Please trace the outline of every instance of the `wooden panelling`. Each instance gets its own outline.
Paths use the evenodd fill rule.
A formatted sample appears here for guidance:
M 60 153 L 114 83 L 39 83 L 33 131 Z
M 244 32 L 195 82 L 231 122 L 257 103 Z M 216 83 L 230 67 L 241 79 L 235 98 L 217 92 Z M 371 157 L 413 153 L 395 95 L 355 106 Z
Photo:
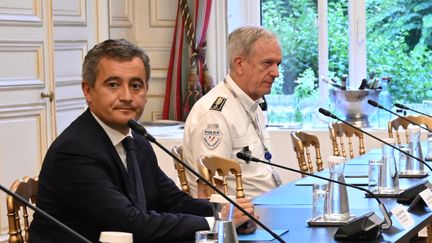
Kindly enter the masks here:
M 18 41 L 10 42 L 0 41 L 0 60 L 5 60 L 0 67 L 0 88 L 10 87 L 16 88 L 23 86 L 35 86 L 42 87 L 44 82 L 44 66 L 45 66 L 43 54 L 43 42 Z
M 64 99 L 56 102 L 57 108 L 57 121 L 58 119 L 57 128 L 57 134 L 59 134 L 74 120 L 86 109 L 86 104 L 84 98 L 74 98 L 70 99 Z
M 170 56 L 170 52 L 171 50 L 170 48 L 160 47 L 145 47 L 141 46 L 141 48 L 145 50 L 151 60 L 152 78 L 166 78 L 166 76 L 168 68 L 168 64 Z
M 53 13 L 54 25 L 57 26 L 67 25 L 68 26 L 83 26 L 87 25 L 86 4 L 86 0 L 53 0 Z
M 112 0 L 111 2 L 110 0 L 111 8 L 111 21 L 110 26 L 113 27 L 130 27 L 132 26 L 133 18 L 133 10 L 132 12 L 133 6 L 133 2 L 130 0 L 125 0 L 121 1 L 117 0 Z
M 82 64 L 84 57 L 87 52 L 87 41 L 84 40 L 80 41 L 55 41 L 55 56 L 54 60 L 55 64 L 55 79 L 57 87 L 62 86 L 74 84 L 80 84 L 82 80 L 81 75 Z
M 0 25 L 20 24 L 29 25 L 42 25 L 42 9 L 41 0 L 17 0 L 15 1 L 1 1 L 0 12 Z
M 175 25 L 175 21 L 177 10 L 178 1 L 166 0 L 150 0 L 150 27 L 174 27 Z
M 46 118 L 44 103 L 36 103 L 32 104 L 24 104 L 5 106 L 0 106 L 0 132 L 3 141 L 11 141 L 5 146 L 0 146 L 0 180 L 5 187 L 9 188 L 13 181 L 26 175 L 34 176 L 39 174 L 39 171 L 47 145 L 47 140 L 45 128 Z M 0 228 L 3 233 L 7 233 L 7 228 L 8 224 L 6 218 L 5 197 L 4 193 L 0 193 L 0 222 Z

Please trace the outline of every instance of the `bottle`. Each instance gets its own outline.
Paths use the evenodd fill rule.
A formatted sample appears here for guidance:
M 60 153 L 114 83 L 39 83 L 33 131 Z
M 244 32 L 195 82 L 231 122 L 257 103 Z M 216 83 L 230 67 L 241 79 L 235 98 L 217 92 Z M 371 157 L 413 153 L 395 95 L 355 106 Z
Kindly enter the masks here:
M 346 186 L 337 183 L 329 182 L 327 186 L 328 193 L 326 195 L 324 210 L 324 220 L 333 221 L 337 221 L 342 222 L 347 220 L 350 216 L 348 198 Z M 341 182 L 341 183 L 345 183 L 344 176 L 344 169 L 346 158 L 338 156 L 329 156 L 328 161 L 329 168 L 330 174 L 330 179 Z
M 346 74 L 344 74 L 341 79 L 341 90 L 345 90 L 347 89 L 348 81 L 348 75 Z
M 387 77 L 383 77 L 381 81 L 381 91 L 379 94 L 378 99 L 378 103 L 387 109 L 392 109 L 393 104 L 391 95 L 388 90 L 388 84 L 391 78 Z M 378 121 L 378 126 L 381 128 L 387 128 L 388 123 L 392 118 L 392 114 L 389 112 L 382 109 L 378 109 L 378 117 L 377 115 Z
M 388 194 L 399 193 L 399 167 L 394 155 L 394 148 L 390 146 L 383 143 L 382 146 L 382 155 L 381 164 L 378 183 L 378 193 L 384 194 Z M 389 144 L 394 145 L 394 138 L 387 138 L 383 140 Z
M 412 151 L 412 155 L 415 157 L 420 158 L 418 159 L 423 160 L 423 156 L 422 149 L 420 142 L 420 138 L 421 132 L 420 127 L 411 125 L 408 126 L 408 131 L 410 140 L 409 145 L 410 151 Z M 408 173 L 418 175 L 424 173 L 424 164 L 415 159 L 411 159 L 410 164 L 406 166 L 406 169 Z

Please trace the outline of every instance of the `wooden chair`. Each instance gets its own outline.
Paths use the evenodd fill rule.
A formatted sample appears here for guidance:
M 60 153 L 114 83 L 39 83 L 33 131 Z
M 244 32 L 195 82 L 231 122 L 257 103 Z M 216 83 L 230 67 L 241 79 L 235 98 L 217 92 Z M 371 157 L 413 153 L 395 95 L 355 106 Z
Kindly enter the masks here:
M 351 159 L 354 158 L 353 139 L 355 135 L 358 139 L 359 151 L 359 155 L 365 154 L 364 138 L 363 133 L 355 129 L 344 123 L 334 122 L 329 125 L 330 140 L 332 141 L 333 153 L 334 156 L 340 156 L 347 157 L 345 148 L 345 144 L 344 140 L 348 140 L 349 155 Z
M 173 159 L 175 169 L 176 169 L 180 181 L 181 189 L 182 191 L 186 193 L 190 194 L 190 189 L 186 173 L 185 167 L 177 161 L 178 160 Z M 181 160 L 183 160 L 183 153 L 182 146 L 180 145 L 175 145 L 171 150 L 174 155 Z
M 12 196 L 8 195 L 6 198 L 7 208 L 7 213 L 9 228 L 9 243 L 15 243 L 28 242 L 29 236 L 28 232 L 29 230 L 29 215 L 27 211 L 27 207 L 19 201 L 15 200 Z M 23 178 L 15 181 L 12 185 L 10 189 L 13 193 L 14 192 L 35 205 L 37 199 L 38 181 L 37 177 L 34 178 L 27 176 Z M 25 229 L 21 230 L 21 225 L 23 225 Z
M 291 137 L 294 149 L 298 162 L 300 170 L 303 172 L 314 174 L 314 170 L 310 152 L 309 148 L 314 146 L 315 152 L 315 158 L 317 167 L 317 171 L 323 171 L 323 162 L 321 157 L 320 148 L 320 144 L 317 136 L 307 133 L 299 131 L 291 131 Z M 306 176 L 302 174 L 302 178 Z
M 400 128 L 403 128 L 405 135 L 405 143 L 409 143 L 410 139 L 408 130 L 408 126 L 413 123 L 408 121 L 412 121 L 417 124 L 424 125 L 428 128 L 432 130 L 432 119 L 426 116 L 422 115 L 416 116 L 410 115 L 405 117 L 407 119 L 404 119 L 400 117 L 398 117 L 388 122 L 388 133 L 390 138 L 394 138 L 394 136 L 396 136 L 396 140 L 398 144 L 402 143 L 401 135 L 399 131 Z M 431 243 L 432 243 L 432 224 L 428 224 L 430 225 L 427 225 L 427 237 L 426 242 Z
M 217 156 L 203 156 L 200 158 L 200 162 L 203 166 L 203 170 L 208 169 L 208 179 L 211 183 L 219 188 L 220 186 L 216 177 L 215 179 L 216 171 L 218 175 L 222 177 L 221 182 L 222 180 L 222 188 L 225 194 L 229 194 L 226 178 L 231 172 L 235 176 L 236 188 L 236 198 L 243 198 L 245 197 L 242 180 L 242 174 L 241 169 L 236 160 L 221 157 Z
M 405 133 L 405 142 L 409 144 L 409 134 L 407 130 L 408 126 L 413 123 L 399 117 L 396 118 L 388 122 L 388 133 L 390 138 L 394 138 L 394 135 L 396 135 L 396 140 L 398 144 L 402 144 L 402 140 L 400 134 L 398 130 L 402 127 Z M 410 115 L 405 117 L 407 119 L 417 124 L 425 125 L 427 128 L 432 129 L 432 119 L 426 116 L 421 115 L 419 116 L 414 116 Z

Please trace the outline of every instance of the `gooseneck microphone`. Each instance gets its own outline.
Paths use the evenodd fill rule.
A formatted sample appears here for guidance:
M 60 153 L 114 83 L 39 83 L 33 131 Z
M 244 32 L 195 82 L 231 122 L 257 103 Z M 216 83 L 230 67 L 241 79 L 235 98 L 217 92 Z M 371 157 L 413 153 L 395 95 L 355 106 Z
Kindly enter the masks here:
M 368 190 L 364 188 L 357 186 L 341 182 L 335 180 L 312 174 L 288 167 L 262 160 L 242 152 L 237 152 L 237 157 L 246 161 L 250 161 L 262 163 L 287 170 L 305 175 L 310 176 L 321 179 L 327 181 L 339 184 L 353 188 L 363 191 L 369 194 L 374 198 L 375 198 L 384 217 L 384 222 L 376 222 L 377 217 L 373 211 L 365 215 L 359 217 L 338 228 L 335 234 L 335 239 L 354 240 L 372 240 L 378 238 L 382 231 L 391 227 L 392 225 L 392 221 L 390 216 L 384 205 L 381 201 L 375 194 Z
M 422 115 L 426 116 L 430 118 L 432 118 L 432 116 L 425 113 L 421 112 L 417 110 L 415 110 L 402 104 L 396 103 L 395 102 L 394 106 L 398 107 L 398 108 L 412 111 Z
M 21 196 L 9 190 L 0 184 L 0 190 L 11 196 L 16 200 L 23 204 L 27 207 L 38 213 L 42 215 L 53 223 L 72 235 L 73 235 L 78 239 L 83 242 L 91 243 L 91 241 L 87 239 L 72 229 L 50 215 L 46 212 L 30 203 L 25 199 Z
M 418 161 L 428 167 L 431 172 L 432 170 L 431 166 L 421 159 L 415 156 L 414 156 L 408 152 L 402 150 L 392 144 L 388 143 L 385 141 L 351 124 L 341 119 L 333 114 L 329 111 L 323 108 L 319 108 L 319 112 L 326 116 L 330 117 L 348 125 L 349 126 L 373 138 L 384 144 L 385 144 L 410 157 Z M 373 101 L 371 100 L 370 100 L 368 101 Z
M 426 166 L 431 172 L 432 170 L 431 166 L 421 159 L 415 156 L 410 153 L 403 150 L 394 145 L 389 143 L 357 127 L 341 119 L 333 114 L 329 111 L 325 109 L 321 108 L 319 108 L 319 112 L 326 116 L 330 117 L 348 125 L 349 126 L 375 139 L 384 144 L 393 148 L 401 153 L 402 153 L 418 161 Z M 416 185 L 409 188 L 408 188 L 398 196 L 397 201 L 400 203 L 411 203 L 420 192 L 427 188 L 428 188 L 427 181 L 426 181 Z M 372 101 L 373 102 L 377 104 L 376 102 Z M 368 102 L 371 101 L 370 99 Z
M 432 133 L 432 130 L 429 129 L 411 120 L 392 111 L 391 110 L 384 107 L 378 103 L 372 100 L 368 100 L 368 103 L 373 106 L 391 113 L 392 114 L 399 117 L 404 120 L 408 122 L 413 124 L 414 125 L 418 126 L 423 129 L 431 133 Z
M 250 219 L 260 226 L 269 233 L 276 239 L 281 242 L 286 242 L 282 238 L 271 230 L 265 225 L 257 219 L 250 214 L 239 205 L 233 200 L 227 196 L 215 186 L 209 182 L 202 176 L 187 164 L 176 156 L 164 146 L 161 144 L 150 134 L 147 131 L 141 124 L 136 121 L 131 119 L 127 123 L 130 128 L 137 133 L 143 135 L 149 141 L 155 144 L 171 157 L 181 164 L 189 171 L 211 188 L 228 201 L 243 213 Z

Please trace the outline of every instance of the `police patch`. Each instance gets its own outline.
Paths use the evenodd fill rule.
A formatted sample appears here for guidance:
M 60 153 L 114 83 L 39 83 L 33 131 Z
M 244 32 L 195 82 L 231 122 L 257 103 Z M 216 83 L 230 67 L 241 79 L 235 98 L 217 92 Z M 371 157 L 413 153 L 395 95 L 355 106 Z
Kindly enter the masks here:
M 222 134 L 217 124 L 209 124 L 205 130 L 203 132 L 203 141 L 205 145 L 208 149 L 213 149 L 217 147 L 220 143 L 222 138 Z
M 227 99 L 228 98 L 222 97 L 218 97 L 215 101 L 210 108 L 210 110 L 212 110 L 221 111 Z

